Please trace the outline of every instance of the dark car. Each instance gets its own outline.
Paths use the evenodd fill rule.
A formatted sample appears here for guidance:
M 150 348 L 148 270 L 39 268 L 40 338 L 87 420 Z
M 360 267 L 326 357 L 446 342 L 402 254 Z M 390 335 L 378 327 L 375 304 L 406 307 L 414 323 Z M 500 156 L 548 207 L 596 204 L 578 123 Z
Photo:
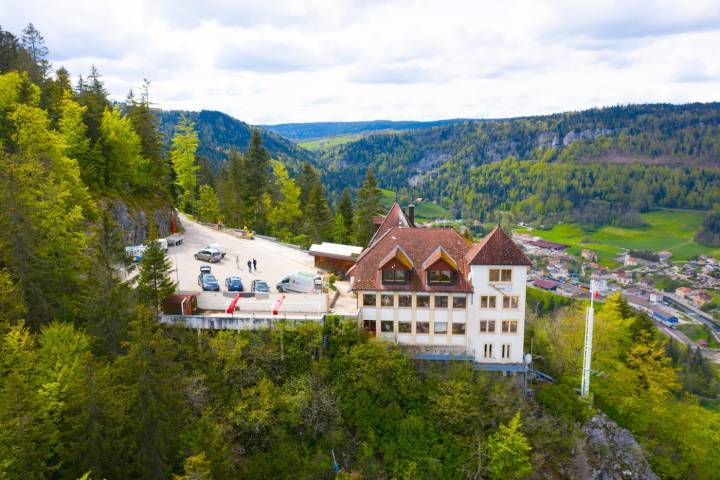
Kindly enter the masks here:
M 225 283 L 227 291 L 244 292 L 244 287 L 241 278 L 237 276 L 226 277 Z
M 264 280 L 257 279 L 252 281 L 251 287 L 251 291 L 253 292 L 264 293 L 269 293 L 270 289 L 268 285 Z
M 201 287 L 203 291 L 220 291 L 220 286 L 217 280 L 214 275 L 207 273 L 201 274 L 198 280 L 198 283 Z

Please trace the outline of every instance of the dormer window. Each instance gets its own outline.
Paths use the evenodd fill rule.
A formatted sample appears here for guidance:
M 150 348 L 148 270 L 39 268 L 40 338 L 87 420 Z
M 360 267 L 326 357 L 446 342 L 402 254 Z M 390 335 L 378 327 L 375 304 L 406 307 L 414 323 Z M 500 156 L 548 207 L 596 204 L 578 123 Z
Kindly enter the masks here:
M 427 283 L 430 285 L 454 285 L 456 276 L 455 274 L 456 272 L 452 270 L 431 270 L 427 272 Z
M 410 271 L 403 269 L 388 269 L 382 271 L 382 283 L 385 285 L 404 285 L 409 283 L 410 275 Z

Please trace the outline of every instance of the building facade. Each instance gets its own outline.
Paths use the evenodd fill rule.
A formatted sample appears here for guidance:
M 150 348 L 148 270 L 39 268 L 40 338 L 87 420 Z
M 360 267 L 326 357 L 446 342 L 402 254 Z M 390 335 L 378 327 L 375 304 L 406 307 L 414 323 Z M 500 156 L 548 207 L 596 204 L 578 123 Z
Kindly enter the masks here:
M 478 243 L 472 243 L 451 228 L 416 228 L 412 219 L 408 219 L 396 202 L 368 246 L 349 272 L 352 286 L 358 297 L 359 322 L 368 333 L 423 351 L 472 357 L 475 362 L 490 364 L 522 364 L 525 320 L 525 304 L 527 272 L 531 264 L 520 248 L 498 227 Z

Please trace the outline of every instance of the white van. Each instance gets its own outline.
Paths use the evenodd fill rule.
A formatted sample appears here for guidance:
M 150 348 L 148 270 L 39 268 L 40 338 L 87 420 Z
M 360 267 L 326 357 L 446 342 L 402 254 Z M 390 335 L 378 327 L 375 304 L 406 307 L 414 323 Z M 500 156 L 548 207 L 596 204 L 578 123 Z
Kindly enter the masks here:
M 204 247 L 203 246 L 203 250 L 213 250 L 219 252 L 223 259 L 226 255 L 226 251 L 225 247 L 219 244 L 211 244 Z
M 322 277 L 310 273 L 302 272 L 296 272 L 284 277 L 281 281 L 276 284 L 276 288 L 278 292 L 311 293 L 319 293 L 322 285 Z

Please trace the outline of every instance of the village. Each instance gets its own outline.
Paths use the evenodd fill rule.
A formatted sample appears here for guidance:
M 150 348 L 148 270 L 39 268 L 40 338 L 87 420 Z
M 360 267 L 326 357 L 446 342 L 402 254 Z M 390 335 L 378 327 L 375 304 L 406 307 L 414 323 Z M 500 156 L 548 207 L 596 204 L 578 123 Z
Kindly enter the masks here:
M 649 315 L 660 329 L 671 337 L 689 346 L 702 348 L 710 358 L 716 358 L 720 343 L 720 306 L 713 294 L 720 286 L 720 261 L 714 257 L 702 256 L 682 262 L 673 262 L 671 251 L 653 252 L 626 250 L 615 259 L 617 266 L 613 268 L 599 264 L 597 253 L 589 249 L 582 249 L 579 255 L 570 254 L 570 245 L 544 240 L 530 232 L 513 233 L 512 239 L 522 247 L 534 264 L 534 268 L 529 274 L 528 282 L 533 287 L 559 295 L 579 299 L 588 298 L 591 282 L 595 285 L 601 299 L 612 293 L 619 291 L 631 307 Z

